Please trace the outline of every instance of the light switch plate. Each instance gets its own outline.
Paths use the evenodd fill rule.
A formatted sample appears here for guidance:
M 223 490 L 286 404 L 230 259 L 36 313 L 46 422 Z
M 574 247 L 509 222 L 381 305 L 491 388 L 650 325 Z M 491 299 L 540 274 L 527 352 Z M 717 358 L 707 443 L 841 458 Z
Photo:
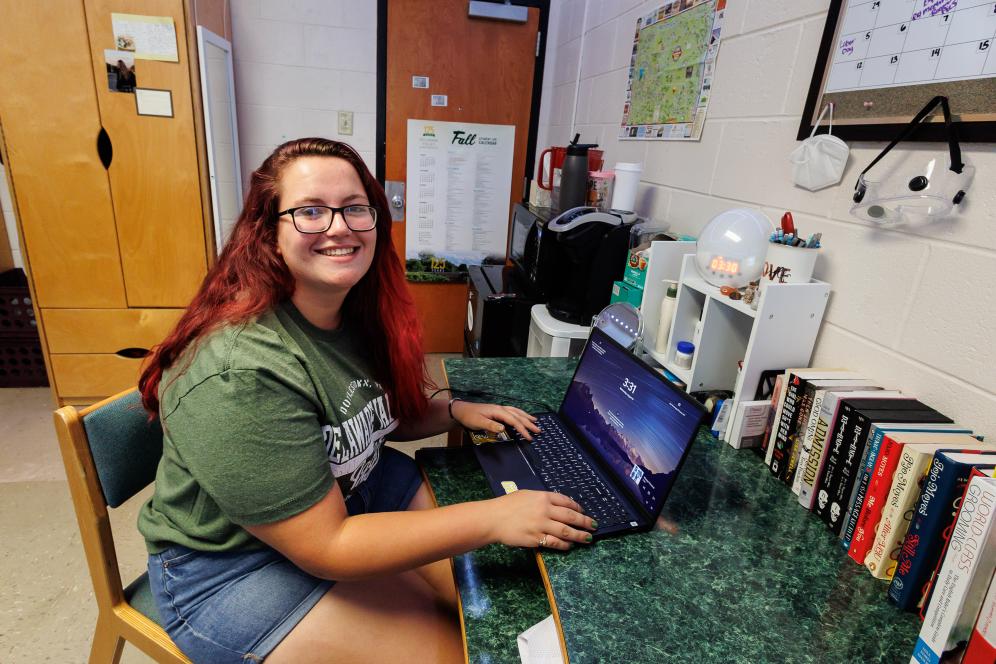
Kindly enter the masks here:
M 338 111 L 338 133 L 341 135 L 353 135 L 353 112 L 349 111 Z

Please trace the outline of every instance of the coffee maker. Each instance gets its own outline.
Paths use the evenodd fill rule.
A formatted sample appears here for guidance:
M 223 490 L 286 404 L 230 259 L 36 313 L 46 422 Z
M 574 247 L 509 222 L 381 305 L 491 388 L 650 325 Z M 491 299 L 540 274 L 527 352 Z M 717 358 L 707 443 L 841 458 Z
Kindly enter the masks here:
M 630 228 L 638 220 L 635 214 L 615 211 L 608 213 L 584 206 L 570 209 L 555 217 L 546 216 L 547 211 L 516 205 L 513 214 L 511 258 L 537 300 L 546 303 L 551 315 L 561 321 L 585 326 L 590 325 L 592 317 L 609 303 L 613 281 L 622 279 L 629 243 Z

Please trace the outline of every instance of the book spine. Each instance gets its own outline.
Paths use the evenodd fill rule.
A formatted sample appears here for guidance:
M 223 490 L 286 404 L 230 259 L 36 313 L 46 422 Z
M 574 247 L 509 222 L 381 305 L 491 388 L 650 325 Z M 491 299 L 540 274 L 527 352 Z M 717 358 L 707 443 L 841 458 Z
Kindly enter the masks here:
M 847 444 L 847 441 L 852 433 L 854 422 L 854 410 L 851 404 L 844 402 L 840 407 L 837 421 L 834 426 L 834 435 L 828 451 L 821 477 L 816 482 L 816 500 L 813 510 L 824 522 L 829 523 L 827 516 L 829 512 L 832 496 L 831 492 L 839 480 L 839 470 Z
M 798 410 L 788 435 L 787 446 L 787 455 L 786 462 L 780 474 L 780 479 L 790 485 L 792 484 L 801 452 L 802 444 L 808 422 L 814 401 L 815 388 L 811 385 L 807 384 L 802 394 Z
M 803 471 L 803 476 L 800 485 L 799 502 L 806 510 L 811 510 L 815 500 L 815 492 L 816 484 L 823 470 L 829 446 L 827 442 L 833 434 L 832 427 L 836 417 L 839 401 L 835 394 L 825 398 L 814 435 L 809 457 Z
M 962 664 L 991 664 L 996 661 L 996 575 L 990 582 L 988 591 L 982 603 L 978 618 L 968 644 L 966 651 L 962 660 Z
M 789 432 L 798 410 L 800 395 L 800 379 L 793 377 L 787 388 L 786 397 L 776 431 L 774 433 L 774 442 L 769 470 L 775 477 L 780 477 L 787 454 L 787 444 Z
M 881 451 L 869 484 L 868 494 L 862 508 L 848 554 L 857 564 L 864 564 L 868 553 L 875 540 L 883 508 L 886 503 L 902 451 L 902 446 L 887 436 L 883 440 Z
M 817 390 L 814 394 L 813 402 L 810 411 L 810 416 L 807 422 L 799 457 L 793 477 L 792 490 L 794 494 L 798 496 L 800 494 L 804 472 L 807 463 L 811 452 L 813 440 L 826 394 L 826 390 Z
M 977 584 L 977 597 L 973 595 L 972 581 L 977 570 L 983 567 L 987 580 L 992 572 L 991 567 L 996 548 L 992 535 L 994 531 L 992 527 L 996 500 L 996 489 L 990 477 L 974 476 L 966 489 L 949 546 L 936 581 L 937 587 L 930 602 L 913 654 L 914 662 L 939 662 L 943 653 L 959 642 L 968 638 L 985 590 L 981 583 Z
M 774 447 L 773 445 L 774 439 L 777 434 L 777 427 L 784 404 L 785 393 L 790 375 L 787 371 L 786 373 L 776 378 L 775 386 L 772 395 L 772 408 L 769 414 L 769 421 L 766 428 L 764 440 L 762 444 L 762 449 L 765 453 L 765 464 L 770 466 L 772 456 Z
M 843 530 L 842 547 L 845 551 L 849 551 L 865 500 L 872 475 L 880 454 L 885 431 L 874 427 L 870 435 L 871 440 L 866 449 L 860 473 L 848 509 L 848 518 Z
M 867 441 L 870 422 L 867 416 L 856 413 L 852 435 L 847 439 L 848 446 L 844 453 L 842 461 L 839 465 L 838 480 L 832 490 L 828 524 L 835 535 L 840 536 L 844 522 L 847 518 L 849 505 L 857 474 L 862 463 Z
M 928 471 L 925 483 L 915 505 L 916 509 L 899 553 L 896 570 L 888 592 L 889 599 L 902 609 L 910 610 L 916 607 L 923 592 L 922 577 L 929 565 L 931 570 L 936 560 L 931 560 L 936 544 L 940 538 L 939 530 L 943 528 L 943 514 L 948 512 L 952 494 L 957 492 L 959 502 L 967 480 L 967 472 L 959 472 L 959 467 L 941 454 L 935 454 Z M 959 488 L 957 480 L 959 476 L 963 479 Z
M 907 528 L 903 516 L 915 497 L 914 490 L 930 456 L 904 449 L 889 494 L 888 501 L 884 507 L 875 540 L 865 560 L 865 565 L 877 579 L 891 579 L 894 569 L 894 559 L 890 560 L 890 555 L 905 535 Z

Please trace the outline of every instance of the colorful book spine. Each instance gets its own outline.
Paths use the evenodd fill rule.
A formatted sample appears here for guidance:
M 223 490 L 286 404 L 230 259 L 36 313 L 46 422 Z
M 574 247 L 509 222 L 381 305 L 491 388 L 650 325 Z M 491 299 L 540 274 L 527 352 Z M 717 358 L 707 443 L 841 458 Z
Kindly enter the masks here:
M 873 426 L 870 435 L 870 442 L 867 446 L 862 462 L 861 470 L 847 513 L 847 521 L 842 531 L 841 546 L 845 551 L 849 551 L 854 535 L 870 482 L 872 474 L 877 463 L 885 433 L 884 430 Z
M 956 453 L 939 450 L 934 455 L 921 492 L 916 503 L 916 509 L 899 553 L 896 569 L 888 593 L 888 598 L 904 610 L 915 610 L 924 598 L 931 579 L 931 573 L 940 558 L 943 542 L 941 534 L 954 520 L 973 467 L 993 467 L 994 455 L 979 453 Z
M 765 455 L 765 461 L 766 465 L 770 465 L 773 448 L 771 444 L 773 437 L 776 433 L 776 426 L 780 419 L 780 414 L 784 403 L 785 389 L 788 380 L 789 372 L 776 377 L 771 399 L 771 409 L 769 413 L 769 418 L 761 448 Z
M 991 664 L 996 661 L 996 575 L 990 581 L 988 592 L 984 598 L 964 656 L 961 664 Z
M 875 539 L 883 508 L 887 500 L 903 446 L 885 435 L 881 444 L 880 451 L 872 473 L 865 501 L 862 506 L 848 552 L 849 556 L 859 564 L 864 564 L 867 555 Z
M 854 406 L 845 400 L 841 403 L 837 420 L 834 426 L 834 434 L 824 464 L 824 468 L 815 486 L 816 498 L 812 511 L 826 523 L 830 523 L 830 514 L 832 498 L 831 492 L 835 487 L 840 478 L 839 472 L 847 446 L 847 442 L 853 434 L 855 422 Z
M 809 458 L 815 433 L 823 403 L 828 390 L 817 390 L 814 395 L 809 417 L 806 425 L 798 460 L 793 474 L 792 491 L 796 496 L 800 494 L 804 470 Z
M 787 453 L 785 461 L 779 475 L 780 479 L 789 484 L 793 482 L 802 447 L 802 443 L 814 403 L 816 389 L 812 383 L 805 383 L 800 400 L 797 413 L 788 434 L 786 445 Z
M 905 517 L 919 493 L 927 467 L 932 455 L 913 450 L 908 446 L 903 449 L 888 500 L 884 507 L 875 540 L 865 560 L 865 565 L 877 579 L 891 579 L 895 569 L 896 559 L 892 554 L 900 546 L 908 528 L 909 522 Z
M 801 388 L 803 381 L 793 373 L 790 377 L 786 391 L 786 395 L 778 423 L 773 435 L 773 440 L 770 447 L 771 455 L 769 466 L 770 472 L 777 477 L 781 476 L 787 459 L 788 449 L 788 440 L 790 432 L 794 430 L 801 402 Z
M 856 483 L 848 509 L 848 521 L 842 534 L 842 548 L 849 553 L 856 533 L 861 515 L 865 513 L 865 505 L 873 476 L 883 450 L 885 436 L 889 433 L 931 432 L 936 433 L 958 433 L 971 434 L 972 430 L 953 426 L 947 426 L 926 424 L 914 425 L 894 425 L 886 423 L 880 423 L 872 426 L 869 443 L 862 464 L 862 470 Z M 861 559 L 855 558 L 860 564 Z
M 996 530 L 993 526 L 996 509 L 996 478 L 976 474 L 968 484 L 949 544 L 936 580 L 936 588 L 930 601 L 911 661 L 918 664 L 938 664 L 943 654 L 969 638 L 996 563 Z
M 844 524 L 848 517 L 848 510 L 853 488 L 865 454 L 871 421 L 867 416 L 855 411 L 854 424 L 847 439 L 847 448 L 843 452 L 836 481 L 833 485 L 827 487 L 830 495 L 830 506 L 825 516 L 825 521 L 835 535 L 840 535 Z
M 806 463 L 800 483 L 799 502 L 805 509 L 812 509 L 816 495 L 816 484 L 823 471 L 829 447 L 827 443 L 834 434 L 833 428 L 835 423 L 841 396 L 837 393 L 827 393 L 822 406 L 811 446 L 810 453 Z

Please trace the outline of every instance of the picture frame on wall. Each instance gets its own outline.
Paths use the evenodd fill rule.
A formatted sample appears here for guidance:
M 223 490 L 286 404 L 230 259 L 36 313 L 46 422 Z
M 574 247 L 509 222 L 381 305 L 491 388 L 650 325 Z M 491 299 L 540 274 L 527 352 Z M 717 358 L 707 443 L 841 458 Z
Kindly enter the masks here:
M 834 103 L 834 134 L 847 141 L 891 141 L 928 100 L 940 94 L 949 98 L 958 137 L 963 141 L 996 142 L 996 0 L 831 0 L 818 55 L 797 138 L 802 140 L 809 136 L 822 109 L 829 103 Z M 938 116 L 915 132 L 910 140 L 927 141 L 946 141 L 943 123 Z

